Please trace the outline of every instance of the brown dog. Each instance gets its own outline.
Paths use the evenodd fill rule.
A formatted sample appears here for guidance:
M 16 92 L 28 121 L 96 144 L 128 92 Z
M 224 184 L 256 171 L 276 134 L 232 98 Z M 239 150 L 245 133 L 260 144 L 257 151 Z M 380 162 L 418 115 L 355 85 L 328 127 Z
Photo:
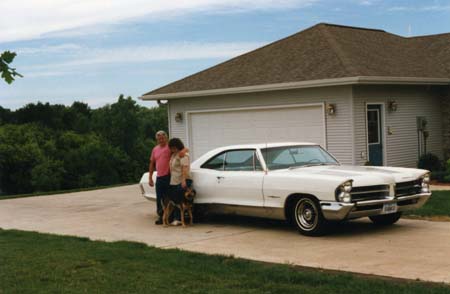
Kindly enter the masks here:
M 175 207 L 178 207 L 180 210 L 182 226 L 186 227 L 185 219 L 184 215 L 187 210 L 190 220 L 190 225 L 194 224 L 193 223 L 193 202 L 196 195 L 196 191 L 191 188 L 187 188 L 183 194 L 183 198 L 178 201 L 173 201 L 168 197 L 164 197 L 163 202 L 163 208 L 164 206 L 163 215 L 163 224 L 168 227 L 169 223 L 169 218 L 173 211 Z

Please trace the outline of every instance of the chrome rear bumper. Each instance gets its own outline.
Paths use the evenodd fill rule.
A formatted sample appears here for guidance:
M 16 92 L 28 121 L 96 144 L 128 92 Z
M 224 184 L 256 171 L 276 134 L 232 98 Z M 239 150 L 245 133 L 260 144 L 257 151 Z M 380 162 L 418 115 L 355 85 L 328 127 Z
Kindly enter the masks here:
M 346 203 L 327 201 L 322 201 L 320 202 L 323 215 L 328 220 L 341 220 L 358 218 L 382 214 L 383 205 L 389 203 L 397 203 L 398 211 L 405 211 L 419 208 L 424 205 L 431 195 L 431 193 L 422 193 L 420 194 L 397 197 L 391 197 L 384 199 L 376 200 L 360 201 L 353 203 Z
M 145 188 L 144 188 L 142 183 L 139 184 L 139 185 L 141 192 L 142 196 L 148 200 L 152 201 L 156 201 L 156 196 L 155 194 L 150 192 L 146 192 Z

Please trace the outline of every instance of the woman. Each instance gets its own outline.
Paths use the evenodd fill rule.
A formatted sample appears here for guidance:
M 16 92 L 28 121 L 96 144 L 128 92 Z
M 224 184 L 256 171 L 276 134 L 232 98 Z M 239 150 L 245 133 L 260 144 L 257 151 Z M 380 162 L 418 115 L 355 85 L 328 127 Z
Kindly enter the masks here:
M 184 153 L 183 156 L 180 156 L 180 152 L 186 150 L 182 141 L 178 138 L 173 138 L 169 140 L 168 145 L 172 153 L 170 160 L 170 183 L 169 194 L 170 200 L 177 204 L 182 202 L 184 197 L 184 192 L 187 188 L 192 186 L 192 180 L 190 172 L 190 158 L 189 153 Z M 179 212 L 178 208 L 174 214 L 174 221 L 171 223 L 174 225 L 181 225 Z

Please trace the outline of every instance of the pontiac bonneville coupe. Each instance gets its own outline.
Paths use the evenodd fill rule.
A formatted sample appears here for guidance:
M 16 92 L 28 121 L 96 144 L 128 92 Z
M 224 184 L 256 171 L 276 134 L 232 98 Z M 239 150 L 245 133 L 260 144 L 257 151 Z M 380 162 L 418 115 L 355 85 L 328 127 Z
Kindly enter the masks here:
M 426 170 L 408 168 L 341 165 L 337 160 L 320 146 L 313 143 L 271 143 L 269 144 L 253 144 L 230 146 L 218 148 L 205 154 L 191 164 L 193 184 L 197 192 L 195 205 L 201 207 L 203 211 L 214 213 L 236 214 L 286 220 L 296 226 L 300 233 L 311 236 L 322 235 L 330 222 L 365 217 L 369 217 L 374 224 L 389 225 L 398 221 L 404 211 L 421 207 L 431 196 L 429 184 L 431 174 Z M 140 185 L 143 196 L 151 200 L 155 199 L 154 189 L 148 185 L 148 172 L 142 176 Z

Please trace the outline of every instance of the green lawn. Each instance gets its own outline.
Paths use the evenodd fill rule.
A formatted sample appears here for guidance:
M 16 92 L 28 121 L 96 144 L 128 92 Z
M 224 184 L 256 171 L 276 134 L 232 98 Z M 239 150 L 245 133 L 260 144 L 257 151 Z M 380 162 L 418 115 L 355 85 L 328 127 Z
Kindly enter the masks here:
M 425 217 L 430 217 L 443 216 L 450 217 L 450 191 L 433 191 L 431 197 L 428 201 L 422 208 L 412 211 L 407 212 L 407 215 L 411 215 Z
M 416 282 L 409 282 L 358 276 L 344 273 L 333 273 L 284 265 L 275 265 L 249 261 L 222 256 L 212 256 L 173 250 L 156 249 L 139 243 L 125 242 L 108 243 L 79 238 L 0 229 L 0 293 L 224 293 L 406 293 L 450 293 L 450 287 L 446 285 Z

